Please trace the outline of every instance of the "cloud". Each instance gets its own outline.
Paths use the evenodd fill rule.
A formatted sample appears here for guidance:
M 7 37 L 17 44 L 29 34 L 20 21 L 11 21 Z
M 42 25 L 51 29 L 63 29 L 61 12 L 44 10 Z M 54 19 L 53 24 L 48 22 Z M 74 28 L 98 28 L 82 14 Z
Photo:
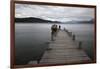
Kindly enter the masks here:
M 66 7 L 68 6 L 64 7 L 58 6 L 42 5 L 36 5 L 22 4 L 15 4 L 15 17 L 21 17 L 19 18 L 24 17 L 36 17 L 46 19 L 56 21 L 54 20 L 59 21 L 65 22 L 63 21 L 77 20 L 91 20 L 89 19 L 94 18 L 94 9 L 92 8 L 86 8 L 72 7 Z

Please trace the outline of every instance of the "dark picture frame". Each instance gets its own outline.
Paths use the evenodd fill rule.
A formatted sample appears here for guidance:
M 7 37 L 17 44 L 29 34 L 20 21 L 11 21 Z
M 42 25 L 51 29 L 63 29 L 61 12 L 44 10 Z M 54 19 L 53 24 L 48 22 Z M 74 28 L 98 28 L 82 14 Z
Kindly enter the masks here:
M 11 19 L 10 28 L 10 40 L 11 48 L 9 49 L 11 49 L 10 53 L 11 57 L 10 55 L 11 64 L 10 62 L 11 66 L 9 67 L 14 68 L 19 68 L 34 67 L 39 67 L 48 66 L 52 66 L 67 65 L 81 64 L 85 64 L 96 63 L 96 6 L 94 5 L 87 5 L 75 4 L 71 4 L 57 3 L 42 2 L 25 1 L 11 1 L 11 5 L 10 8 L 11 10 L 10 15 L 11 13 L 10 21 Z M 15 65 L 15 61 L 16 63 L 15 58 L 16 58 L 15 55 L 15 4 L 27 4 L 42 5 L 46 5 L 55 6 L 70 7 L 74 7 L 89 8 L 94 8 L 94 54 L 93 52 L 94 56 L 94 59 L 92 61 L 88 61 L 83 63 L 79 62 L 72 63 L 68 63 L 54 64 L 37 64 L 31 65 L 33 64 L 27 65 Z

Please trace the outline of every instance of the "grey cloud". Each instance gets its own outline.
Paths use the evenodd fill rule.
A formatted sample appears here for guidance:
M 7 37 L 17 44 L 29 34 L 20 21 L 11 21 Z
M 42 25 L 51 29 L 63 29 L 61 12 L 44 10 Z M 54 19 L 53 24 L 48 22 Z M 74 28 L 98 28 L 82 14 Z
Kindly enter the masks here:
M 15 14 L 16 17 L 39 17 L 40 18 L 52 20 L 65 21 L 76 19 L 77 20 L 78 19 L 83 20 L 81 19 L 86 20 L 90 20 L 88 19 L 94 18 L 94 14 L 92 13 L 94 13 L 94 9 L 92 8 L 83 8 L 71 7 L 67 7 L 55 6 L 41 5 L 35 5 L 21 4 L 16 4 L 15 7 L 16 7 Z

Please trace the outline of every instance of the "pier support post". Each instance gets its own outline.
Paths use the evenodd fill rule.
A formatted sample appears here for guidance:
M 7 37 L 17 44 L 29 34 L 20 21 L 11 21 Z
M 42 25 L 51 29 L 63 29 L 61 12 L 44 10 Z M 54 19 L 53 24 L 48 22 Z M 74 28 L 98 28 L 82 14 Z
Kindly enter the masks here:
M 73 35 L 72 40 L 75 41 L 75 35 Z
M 37 62 L 38 65 L 40 63 L 40 59 L 38 59 Z
M 64 30 L 65 31 L 66 31 L 65 27 Z
M 69 35 L 72 36 L 72 32 L 69 32 Z
M 80 41 L 79 40 L 79 44 L 78 48 L 81 49 L 82 47 L 82 42 Z

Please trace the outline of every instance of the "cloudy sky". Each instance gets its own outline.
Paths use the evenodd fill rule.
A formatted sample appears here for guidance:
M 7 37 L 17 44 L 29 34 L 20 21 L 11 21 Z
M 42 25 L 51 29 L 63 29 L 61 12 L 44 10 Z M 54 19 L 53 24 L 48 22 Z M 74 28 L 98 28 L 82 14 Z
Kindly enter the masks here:
M 84 20 L 92 20 L 90 19 L 94 18 L 94 9 L 92 8 L 86 8 L 72 7 L 66 7 L 62 6 L 64 7 L 59 6 L 55 6 L 45 5 L 36 5 L 22 4 L 15 4 L 15 17 L 19 18 L 28 17 L 35 17 L 49 20 L 56 21 L 67 22 L 65 21 L 79 20 L 77 21 Z

